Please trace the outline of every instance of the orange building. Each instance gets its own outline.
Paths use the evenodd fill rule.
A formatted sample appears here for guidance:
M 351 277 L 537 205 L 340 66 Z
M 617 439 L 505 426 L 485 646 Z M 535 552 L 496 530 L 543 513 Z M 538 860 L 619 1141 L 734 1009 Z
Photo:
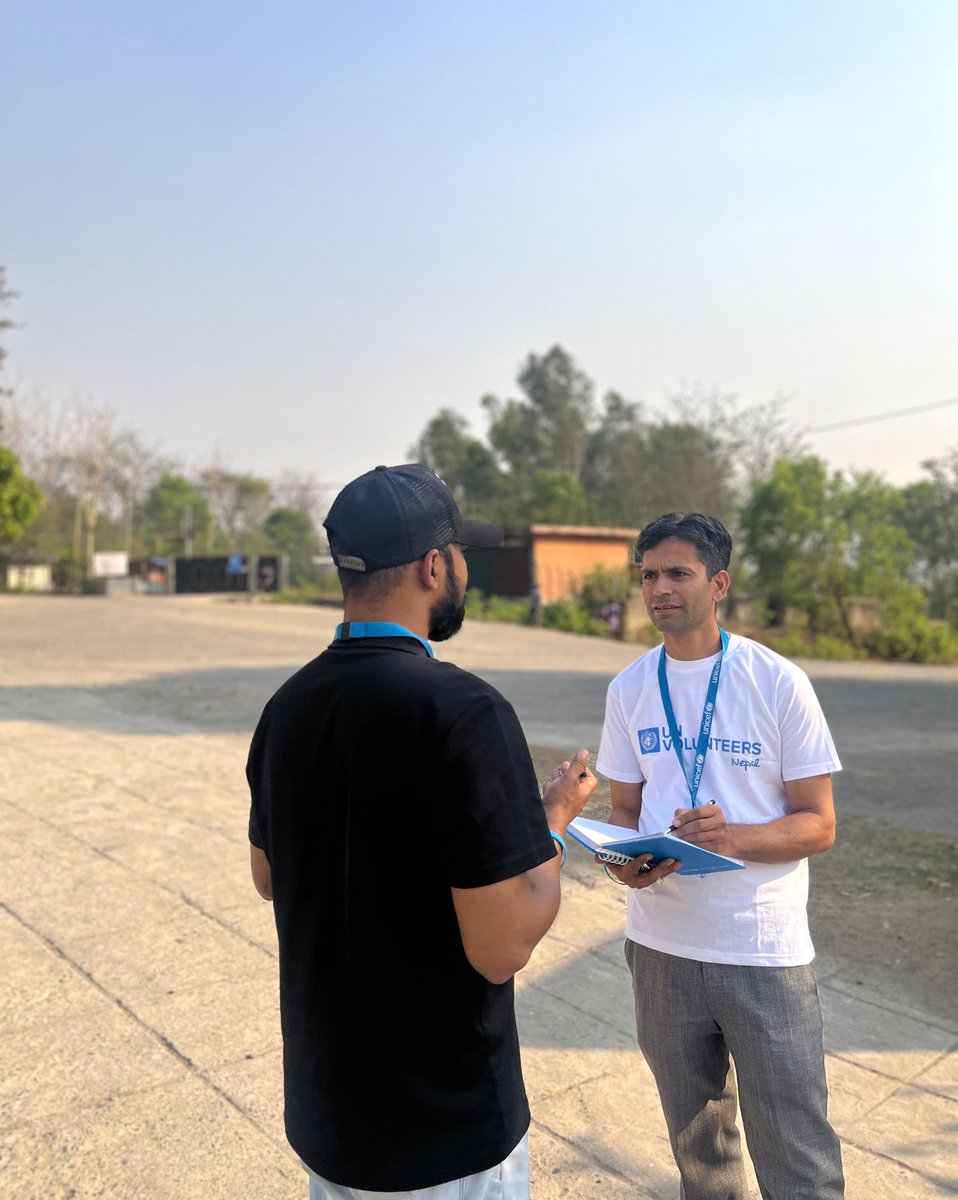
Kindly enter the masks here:
M 628 566 L 633 546 L 639 531 L 635 529 L 537 524 L 523 529 L 507 530 L 505 544 L 497 550 L 469 550 L 470 584 L 485 593 L 511 597 L 526 597 L 534 583 L 538 586 L 542 605 L 570 599 L 580 581 L 600 565 L 618 571 Z
M 639 533 L 638 529 L 578 526 L 532 525 L 529 529 L 532 580 L 539 586 L 542 604 L 547 604 L 569 599 L 580 581 L 599 566 L 620 571 L 628 566 L 635 541 Z

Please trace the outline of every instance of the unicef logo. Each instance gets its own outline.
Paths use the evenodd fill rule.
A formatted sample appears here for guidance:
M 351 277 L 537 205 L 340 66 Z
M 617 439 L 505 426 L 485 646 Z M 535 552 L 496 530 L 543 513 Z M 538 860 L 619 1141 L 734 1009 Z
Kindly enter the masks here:
M 660 751 L 660 736 L 658 730 L 653 727 L 637 731 L 637 737 L 641 750 L 646 753 L 654 753 Z
M 713 710 L 714 706 L 712 702 L 707 702 L 705 706 L 705 712 L 710 714 Z

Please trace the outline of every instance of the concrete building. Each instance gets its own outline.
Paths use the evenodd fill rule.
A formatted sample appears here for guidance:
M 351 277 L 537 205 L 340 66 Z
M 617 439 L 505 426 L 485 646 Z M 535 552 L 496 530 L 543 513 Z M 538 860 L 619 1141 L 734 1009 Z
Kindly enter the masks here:
M 496 550 L 469 550 L 470 585 L 489 595 L 526 597 L 534 583 L 539 587 L 542 605 L 570 599 L 580 581 L 600 565 L 614 571 L 628 567 L 638 529 L 536 524 L 525 528 L 507 529 L 504 545 Z

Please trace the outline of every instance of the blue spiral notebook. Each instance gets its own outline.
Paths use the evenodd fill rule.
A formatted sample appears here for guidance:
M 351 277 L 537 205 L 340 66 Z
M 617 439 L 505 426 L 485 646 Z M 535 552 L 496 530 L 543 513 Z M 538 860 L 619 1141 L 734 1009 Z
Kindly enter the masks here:
M 580 844 L 605 861 L 618 865 L 624 864 L 640 854 L 653 854 L 652 865 L 665 858 L 671 858 L 682 862 L 678 875 L 703 875 L 723 871 L 745 869 L 744 863 L 697 846 L 667 832 L 645 835 L 630 832 L 623 827 L 579 817 L 569 823 L 567 832 Z

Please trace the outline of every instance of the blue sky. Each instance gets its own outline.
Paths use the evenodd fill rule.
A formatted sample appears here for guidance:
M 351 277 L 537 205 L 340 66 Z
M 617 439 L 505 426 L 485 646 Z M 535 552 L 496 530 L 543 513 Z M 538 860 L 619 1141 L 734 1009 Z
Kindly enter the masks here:
M 441 405 L 461 410 L 482 434 L 481 394 L 512 394 L 519 361 L 559 341 L 598 384 L 666 413 L 669 393 L 688 383 L 737 392 L 745 405 L 785 393 L 794 422 L 811 426 L 958 397 L 958 4 L 943 2 L 821 2 L 445 3 L 136 3 L 4 3 L 2 56 L 8 108 L 1 135 L 0 258 L 21 298 L 9 313 L 26 326 L 8 335 L 7 381 L 57 399 L 75 392 L 114 407 L 146 438 L 194 466 L 217 450 L 235 468 L 269 476 L 291 467 L 339 483 L 381 461 L 396 462 Z M 834 466 L 874 467 L 897 483 L 918 477 L 920 461 L 958 443 L 958 406 L 808 439 Z

